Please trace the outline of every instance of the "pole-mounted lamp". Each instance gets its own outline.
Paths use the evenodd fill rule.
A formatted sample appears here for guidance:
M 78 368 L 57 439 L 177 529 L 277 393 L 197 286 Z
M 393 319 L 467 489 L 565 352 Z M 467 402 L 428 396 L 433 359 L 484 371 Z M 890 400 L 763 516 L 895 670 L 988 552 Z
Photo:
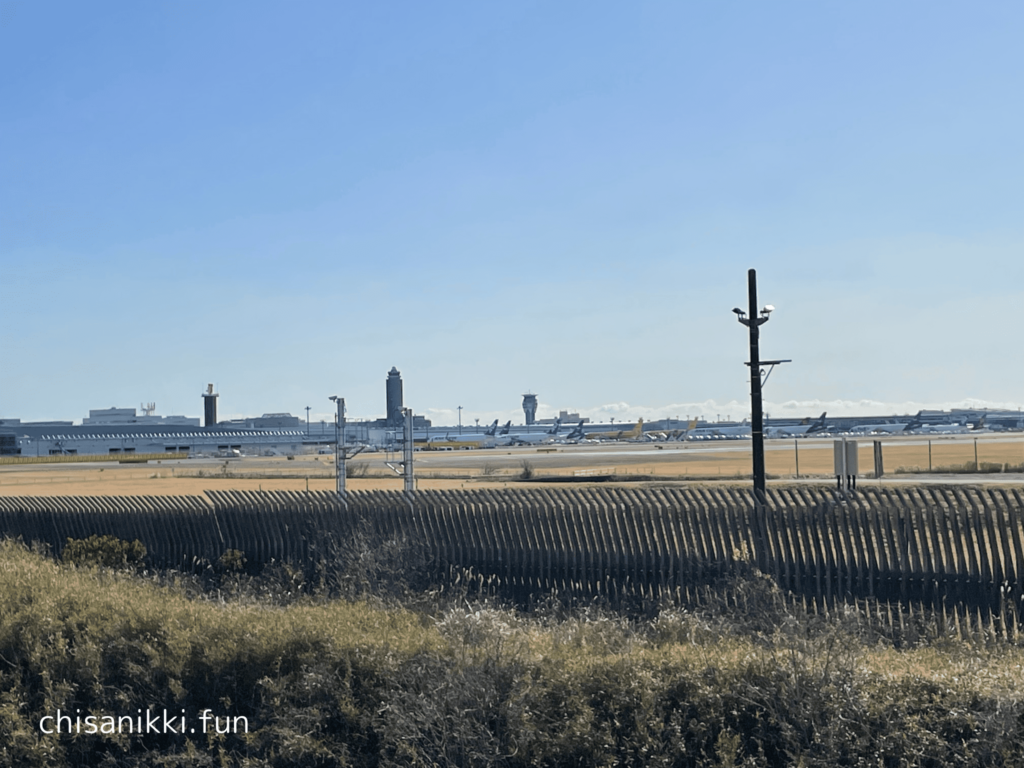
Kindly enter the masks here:
M 752 463 L 755 507 L 763 507 L 767 502 L 765 469 L 762 388 L 775 365 L 792 361 L 782 360 L 761 361 L 759 355 L 759 327 L 768 321 L 769 317 L 775 308 L 771 305 L 765 305 L 761 310 L 757 309 L 756 271 L 751 268 L 748 272 L 748 313 L 737 307 L 732 310 L 741 324 L 749 328 L 749 343 L 750 359 L 747 364 L 750 368 L 752 431 Z M 766 374 L 761 365 L 770 366 Z

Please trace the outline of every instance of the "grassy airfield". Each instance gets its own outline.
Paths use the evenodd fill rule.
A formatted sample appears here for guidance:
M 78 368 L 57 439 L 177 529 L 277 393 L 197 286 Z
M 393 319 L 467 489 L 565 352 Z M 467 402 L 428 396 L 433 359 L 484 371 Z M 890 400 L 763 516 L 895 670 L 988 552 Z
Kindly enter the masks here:
M 417 451 L 415 458 L 418 487 L 425 490 L 531 485 L 558 476 L 569 482 L 587 483 L 613 476 L 616 482 L 744 481 L 750 473 L 750 441 L 723 441 L 704 443 L 635 443 L 615 442 L 581 445 L 558 445 L 454 451 Z M 239 459 L 200 458 L 127 464 L 112 462 L 0 466 L 0 495 L 191 495 L 207 490 L 306 490 L 326 490 L 335 488 L 333 455 L 309 455 L 293 457 L 243 457 Z M 977 460 L 981 464 L 1007 465 L 1008 472 L 948 475 L 948 469 L 975 461 L 975 439 L 971 435 L 896 437 L 883 438 L 885 482 L 949 480 L 1022 483 L 1019 467 L 1024 461 L 1024 435 L 988 435 L 977 437 Z M 766 465 L 770 480 L 827 479 L 833 476 L 832 439 L 766 440 Z M 401 461 L 400 454 L 363 453 L 350 462 L 348 487 L 353 490 L 401 490 L 403 481 L 385 463 Z M 859 439 L 859 469 L 862 479 L 873 473 L 872 439 Z M 932 474 L 906 474 L 900 470 L 916 469 L 926 472 L 931 465 Z M 528 464 L 534 479 L 525 483 L 521 478 Z

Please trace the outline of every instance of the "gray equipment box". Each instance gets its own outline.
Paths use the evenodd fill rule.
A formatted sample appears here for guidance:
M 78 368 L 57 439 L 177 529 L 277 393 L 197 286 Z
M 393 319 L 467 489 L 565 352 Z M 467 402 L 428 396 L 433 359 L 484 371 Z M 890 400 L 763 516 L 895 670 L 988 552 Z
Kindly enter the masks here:
M 858 443 L 854 440 L 834 440 L 834 472 L 835 476 L 839 477 L 844 475 L 849 476 L 856 476 L 858 473 Z M 846 465 L 844 474 L 843 461 L 843 455 L 844 445 L 846 453 Z

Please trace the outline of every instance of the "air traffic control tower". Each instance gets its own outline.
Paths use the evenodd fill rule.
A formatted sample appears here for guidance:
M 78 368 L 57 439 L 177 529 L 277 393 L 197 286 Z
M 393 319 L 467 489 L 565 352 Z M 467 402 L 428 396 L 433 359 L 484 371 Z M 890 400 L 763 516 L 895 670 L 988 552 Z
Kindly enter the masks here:
M 388 427 L 399 427 L 404 423 L 403 410 L 403 389 L 400 373 L 394 365 L 388 374 L 386 382 L 386 422 Z
M 203 393 L 204 405 L 204 426 L 208 428 L 216 427 L 217 423 L 217 402 L 218 394 L 214 392 L 214 384 L 208 384 L 207 391 Z
M 523 395 L 523 402 L 522 406 L 525 413 L 526 425 L 533 425 L 535 422 L 537 407 L 537 395 L 528 393 Z

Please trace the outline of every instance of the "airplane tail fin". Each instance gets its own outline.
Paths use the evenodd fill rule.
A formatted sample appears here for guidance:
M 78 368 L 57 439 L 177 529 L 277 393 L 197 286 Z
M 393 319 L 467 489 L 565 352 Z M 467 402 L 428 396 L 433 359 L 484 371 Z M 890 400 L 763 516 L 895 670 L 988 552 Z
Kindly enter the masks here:
M 826 417 L 827 412 L 823 412 L 814 422 L 807 431 L 808 433 L 812 433 L 824 430 Z
M 923 425 L 922 416 L 923 410 L 919 410 L 919 412 L 908 422 L 903 431 L 911 431 Z
M 491 426 L 483 433 L 487 436 L 493 436 L 496 434 L 498 423 L 498 419 L 495 419 Z
M 509 420 L 503 427 L 500 433 L 501 435 L 505 435 L 509 434 L 511 425 L 511 420 Z
M 631 437 L 637 438 L 642 436 L 643 432 L 643 420 L 640 416 L 636 425 L 630 434 Z

